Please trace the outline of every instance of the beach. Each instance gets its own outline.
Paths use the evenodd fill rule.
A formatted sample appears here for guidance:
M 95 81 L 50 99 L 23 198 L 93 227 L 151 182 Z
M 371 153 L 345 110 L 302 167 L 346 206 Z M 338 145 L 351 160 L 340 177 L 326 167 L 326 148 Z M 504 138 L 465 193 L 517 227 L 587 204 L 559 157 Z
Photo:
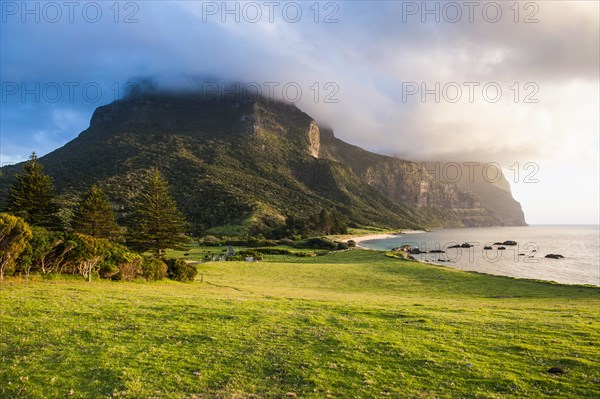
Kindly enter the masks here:
M 352 236 L 344 236 L 340 238 L 347 240 L 353 240 L 357 245 L 357 247 L 364 249 L 371 249 L 359 243 L 371 240 L 380 240 L 384 239 L 397 238 L 404 235 L 425 233 L 425 231 L 419 230 L 404 230 L 396 233 L 379 233 L 366 235 Z

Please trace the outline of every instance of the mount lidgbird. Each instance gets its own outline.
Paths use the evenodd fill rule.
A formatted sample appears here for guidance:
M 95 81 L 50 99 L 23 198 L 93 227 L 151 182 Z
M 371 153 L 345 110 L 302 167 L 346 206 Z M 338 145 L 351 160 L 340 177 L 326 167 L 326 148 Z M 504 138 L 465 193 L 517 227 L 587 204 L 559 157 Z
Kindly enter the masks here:
M 293 105 L 258 97 L 244 101 L 190 94 L 152 93 L 131 96 L 96 109 L 88 128 L 67 144 L 40 158 L 45 170 L 54 180 L 58 192 L 64 197 L 80 191 L 93 183 L 99 183 L 122 212 L 126 212 L 128 203 L 137 192 L 140 179 L 151 167 L 157 167 L 168 180 L 177 203 L 187 218 L 194 233 L 227 226 L 241 233 L 265 230 L 283 222 L 288 215 L 313 215 L 322 208 L 336 208 L 355 224 L 399 228 L 416 228 L 509 225 L 526 225 L 520 204 L 512 196 L 508 182 L 502 175 L 494 183 L 484 179 L 482 172 L 476 169 L 471 182 L 465 169 L 460 179 L 448 181 L 430 165 L 372 153 L 336 138 L 331 129 L 319 127 L 316 121 Z M 22 164 L 5 166 L 0 177 L 0 195 L 5 205 L 9 186 Z

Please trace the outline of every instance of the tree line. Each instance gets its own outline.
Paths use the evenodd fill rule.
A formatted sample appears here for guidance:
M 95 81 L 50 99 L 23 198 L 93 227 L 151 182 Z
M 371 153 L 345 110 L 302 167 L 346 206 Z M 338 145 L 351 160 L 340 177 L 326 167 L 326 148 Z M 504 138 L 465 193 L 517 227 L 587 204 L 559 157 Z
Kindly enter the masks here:
M 123 226 L 119 225 L 113 207 L 104 191 L 97 185 L 93 185 L 84 192 L 76 205 L 69 228 L 65 227 L 59 215 L 59 207 L 51 177 L 45 174 L 37 156 L 33 153 L 12 185 L 4 212 L 0 214 L 0 279 L 9 274 L 23 274 L 27 276 L 34 271 L 42 274 L 57 273 L 79 274 L 91 281 L 93 274 L 101 277 L 127 280 L 140 277 L 153 280 L 168 277 L 180 280 L 192 280 L 197 271 L 180 260 L 163 258 L 165 248 L 176 248 L 188 240 L 185 235 L 186 221 L 169 192 L 168 183 L 157 169 L 153 169 L 142 183 L 142 188 L 126 215 Z M 150 251 L 155 256 L 149 257 L 140 254 Z

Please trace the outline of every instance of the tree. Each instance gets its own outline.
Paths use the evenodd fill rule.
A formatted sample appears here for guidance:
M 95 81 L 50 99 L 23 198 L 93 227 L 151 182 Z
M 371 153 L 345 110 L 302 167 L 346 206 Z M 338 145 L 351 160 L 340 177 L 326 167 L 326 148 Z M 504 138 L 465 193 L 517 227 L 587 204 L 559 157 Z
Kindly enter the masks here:
M 68 254 L 76 246 L 74 242 L 66 238 L 64 233 L 60 232 L 54 232 L 41 227 L 32 226 L 32 237 L 28 244 L 26 249 L 19 258 L 20 269 L 28 275 L 30 271 L 39 272 L 43 274 L 48 274 L 59 269 Z
M 335 222 L 331 214 L 326 210 L 322 208 L 319 215 L 318 228 L 320 232 L 326 235 L 330 235 L 335 227 Z
M 58 207 L 55 201 L 55 190 L 51 177 L 43 173 L 43 167 L 39 162 L 37 156 L 34 151 L 24 166 L 22 173 L 16 175 L 16 181 L 11 188 L 8 201 L 8 211 L 17 216 L 21 217 L 27 222 L 33 225 L 56 229 L 60 227 L 60 222 L 57 214 Z
M 75 232 L 74 239 L 76 246 L 69 255 L 77 268 L 78 273 L 80 274 L 90 282 L 94 271 L 104 258 L 109 255 L 110 242 L 105 239 L 95 238 L 86 234 L 76 233 Z
M 348 221 L 346 217 L 340 212 L 335 208 L 331 211 L 331 216 L 333 221 L 334 227 L 332 231 L 332 234 L 347 234 L 348 228 Z
M 127 244 L 134 249 L 142 252 L 153 250 L 158 256 L 162 256 L 162 251 L 167 248 L 174 248 L 187 241 L 187 237 L 184 234 L 186 221 L 183 216 L 178 210 L 175 202 L 169 194 L 168 184 L 159 171 L 154 168 L 151 173 L 138 197 L 134 202 L 134 207 L 128 228 Z
M 0 280 L 4 279 L 4 274 L 10 266 L 14 265 L 17 258 L 26 248 L 29 241 L 32 237 L 32 233 L 31 229 L 23 219 L 12 215 L 4 214 L 0 214 Z
M 103 191 L 97 185 L 92 185 L 80 200 L 75 210 L 73 221 L 73 229 L 77 232 L 89 235 L 96 238 L 104 238 L 112 240 L 118 240 L 122 234 L 121 229 L 117 224 L 115 214 L 107 197 Z

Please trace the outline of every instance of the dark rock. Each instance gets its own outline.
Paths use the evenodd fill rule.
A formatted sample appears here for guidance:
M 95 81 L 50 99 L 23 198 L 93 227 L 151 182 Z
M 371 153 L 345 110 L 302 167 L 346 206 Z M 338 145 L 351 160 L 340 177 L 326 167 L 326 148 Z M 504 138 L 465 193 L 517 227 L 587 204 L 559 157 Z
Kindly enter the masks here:
M 484 246 L 484 250 L 491 250 L 494 249 L 490 246 Z
M 507 249 L 503 246 L 501 246 L 497 248 L 499 249 L 497 250 L 503 250 Z
M 525 254 L 523 253 L 519 253 L 518 256 L 525 256 Z
M 548 254 L 544 257 L 546 258 L 557 259 L 562 259 L 565 257 L 559 254 Z
M 502 245 L 509 246 L 516 246 L 517 244 L 517 242 L 515 241 L 509 240 L 502 242 Z
M 455 245 L 450 246 L 447 248 L 460 248 L 461 246 L 457 244 Z
M 503 245 L 503 243 L 501 242 L 496 242 L 492 245 Z
M 429 251 L 429 253 L 445 253 L 445 251 L 441 250 L 433 250 Z
M 472 246 L 472 245 L 468 243 L 464 243 L 459 247 L 464 248 L 471 248 Z
M 553 367 L 549 369 L 548 368 L 547 372 L 553 374 L 557 375 L 561 375 L 566 373 L 564 369 L 560 367 Z

